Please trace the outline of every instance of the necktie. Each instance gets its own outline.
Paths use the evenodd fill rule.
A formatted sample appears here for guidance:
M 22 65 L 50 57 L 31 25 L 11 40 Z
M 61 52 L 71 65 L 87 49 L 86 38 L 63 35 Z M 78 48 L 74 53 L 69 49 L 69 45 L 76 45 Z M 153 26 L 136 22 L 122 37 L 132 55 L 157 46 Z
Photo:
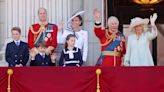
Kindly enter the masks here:
M 19 46 L 19 42 L 16 42 L 16 46 Z
M 45 58 L 45 56 L 46 55 L 42 54 L 42 57 Z

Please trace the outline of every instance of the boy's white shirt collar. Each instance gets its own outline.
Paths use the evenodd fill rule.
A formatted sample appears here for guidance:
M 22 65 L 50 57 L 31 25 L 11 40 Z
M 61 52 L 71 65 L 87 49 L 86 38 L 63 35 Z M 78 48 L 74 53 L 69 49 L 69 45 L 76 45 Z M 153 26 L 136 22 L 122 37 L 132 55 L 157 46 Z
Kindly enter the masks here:
M 15 39 L 14 41 L 15 43 L 19 42 L 20 44 L 21 40 L 16 41 Z
M 45 53 L 43 53 L 39 52 L 39 53 L 42 57 L 44 55 L 45 57 Z

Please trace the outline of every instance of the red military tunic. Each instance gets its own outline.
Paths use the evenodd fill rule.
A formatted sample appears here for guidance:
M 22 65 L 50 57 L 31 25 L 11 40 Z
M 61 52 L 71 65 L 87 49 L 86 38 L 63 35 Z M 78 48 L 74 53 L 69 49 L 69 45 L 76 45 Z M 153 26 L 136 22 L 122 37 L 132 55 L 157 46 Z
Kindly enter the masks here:
M 40 23 L 36 24 L 35 24 L 30 27 L 28 34 L 28 44 L 30 49 L 32 49 L 32 48 L 37 46 L 34 44 L 37 39 L 38 41 L 38 36 L 40 36 L 40 33 L 43 33 L 42 27 L 44 30 L 44 27 L 46 32 L 47 30 L 45 29 L 49 26 L 47 25 L 52 25 L 52 30 L 49 30 L 47 35 L 45 35 L 45 37 L 41 40 L 44 40 L 46 43 L 47 48 L 49 46 L 51 46 L 55 48 L 57 47 L 57 35 L 58 27 L 54 24 L 47 23 L 43 24 Z
M 101 61 L 101 65 L 99 66 L 120 66 L 122 61 L 122 57 L 123 57 L 126 51 L 125 41 L 125 37 L 124 36 L 121 32 L 113 32 L 109 30 L 103 29 L 102 29 L 100 25 L 98 26 L 95 25 L 94 29 L 95 35 L 99 38 L 101 45 L 101 55 L 105 56 L 102 59 L 100 55 L 100 58 L 98 59 L 97 66 L 100 60 Z M 110 46 L 116 39 L 119 40 L 120 43 L 115 47 L 114 46 L 114 50 L 110 51 L 105 49 L 109 47 L 107 46 Z M 121 38 L 119 35 L 119 34 L 122 34 Z

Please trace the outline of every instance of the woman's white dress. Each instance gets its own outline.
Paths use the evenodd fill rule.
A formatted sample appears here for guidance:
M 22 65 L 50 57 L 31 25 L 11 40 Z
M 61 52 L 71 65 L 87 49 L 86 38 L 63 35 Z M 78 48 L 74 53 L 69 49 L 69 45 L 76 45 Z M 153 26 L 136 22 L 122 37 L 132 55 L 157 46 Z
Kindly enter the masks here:
M 127 49 L 125 57 L 125 61 L 130 61 L 130 66 L 154 66 L 154 65 L 151 53 L 149 46 L 150 42 L 156 37 L 157 37 L 157 28 L 155 31 L 152 27 L 152 31 L 150 33 L 149 31 L 145 32 L 138 38 L 136 34 L 133 34 L 128 37 L 127 45 Z

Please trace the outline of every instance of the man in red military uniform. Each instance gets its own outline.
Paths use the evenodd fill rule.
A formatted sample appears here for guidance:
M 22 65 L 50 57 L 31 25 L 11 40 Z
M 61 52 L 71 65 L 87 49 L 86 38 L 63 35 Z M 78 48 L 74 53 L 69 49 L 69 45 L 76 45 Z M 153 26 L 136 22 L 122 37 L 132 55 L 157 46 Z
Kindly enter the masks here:
M 54 24 L 48 23 L 47 20 L 47 12 L 45 8 L 39 8 L 38 12 L 39 20 L 40 20 L 38 24 L 35 24 L 30 27 L 28 34 L 28 43 L 30 50 L 34 55 L 34 53 L 37 54 L 38 52 L 38 51 L 36 47 L 37 47 L 39 42 L 45 41 L 46 43 L 47 48 L 46 50 L 46 54 L 49 54 L 54 51 L 54 50 L 57 46 L 57 35 L 58 27 Z
M 100 40 L 101 46 L 101 54 L 97 62 L 97 65 L 100 66 L 120 66 L 122 62 L 122 58 L 124 55 L 126 51 L 125 41 L 125 37 L 122 33 L 118 31 L 119 22 L 117 18 L 113 16 L 112 16 L 108 19 L 108 23 L 109 29 L 103 29 L 101 26 L 100 17 L 101 13 L 96 8 L 94 11 L 94 16 L 96 17 L 96 21 L 94 29 L 95 34 L 98 38 Z

